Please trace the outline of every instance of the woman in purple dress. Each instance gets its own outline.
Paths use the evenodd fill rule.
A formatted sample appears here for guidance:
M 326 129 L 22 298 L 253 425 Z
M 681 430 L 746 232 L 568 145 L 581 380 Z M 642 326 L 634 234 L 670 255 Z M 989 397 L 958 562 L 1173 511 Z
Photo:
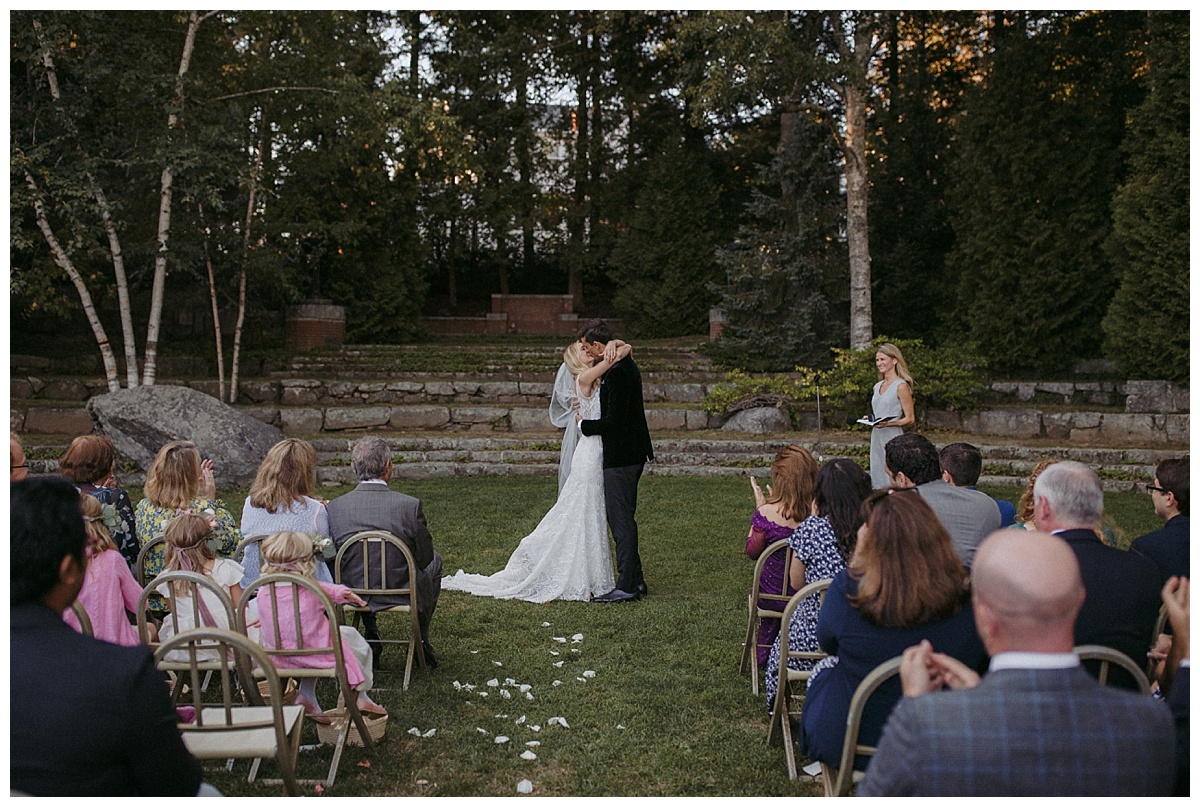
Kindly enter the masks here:
M 838 458 L 825 463 L 816 477 L 816 514 L 805 519 L 787 540 L 794 550 L 789 576 L 792 588 L 797 590 L 810 583 L 831 578 L 847 567 L 855 547 L 858 529 L 863 523 L 862 504 L 872 490 L 870 476 L 855 462 L 847 458 Z M 806 599 L 794 612 L 787 633 L 787 646 L 790 651 L 818 651 L 816 628 L 821 598 L 815 595 Z M 767 710 L 772 710 L 777 689 L 782 633 L 771 649 L 766 669 Z M 799 659 L 789 662 L 790 667 L 797 670 L 811 669 L 816 661 Z
M 813 510 L 818 465 L 807 449 L 797 445 L 788 445 L 778 452 L 771 466 L 771 480 L 765 496 L 752 475 L 751 482 L 756 504 L 745 546 L 745 553 L 756 561 L 770 545 L 786 539 Z M 759 582 L 759 594 L 782 594 L 785 575 L 783 553 L 777 553 L 768 560 Z M 762 619 L 759 625 L 757 656 L 759 666 L 766 664 L 772 646 L 780 630 L 779 619 Z

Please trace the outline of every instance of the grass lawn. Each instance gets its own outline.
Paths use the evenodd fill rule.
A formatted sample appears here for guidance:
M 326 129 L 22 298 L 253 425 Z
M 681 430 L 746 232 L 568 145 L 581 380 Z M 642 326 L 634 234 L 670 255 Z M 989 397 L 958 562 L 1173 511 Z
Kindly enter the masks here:
M 398 648 L 389 648 L 377 672 L 375 696 L 392 713 L 387 736 L 370 754 L 348 747 L 330 796 L 514 796 L 519 780 L 531 779 L 535 796 L 820 796 L 820 784 L 806 778 L 788 781 L 782 746 L 766 746 L 766 699 L 751 695 L 749 678 L 737 672 L 746 618 L 745 605 L 752 565 L 742 551 L 754 500 L 744 478 L 644 477 L 638 507 L 642 556 L 651 595 L 641 602 L 609 605 L 561 602 L 544 605 L 479 598 L 459 592 L 443 592 L 430 634 L 441 666 L 434 670 L 415 669 L 408 693 L 400 689 L 403 670 Z M 420 497 L 448 574 L 459 568 L 488 573 L 501 569 L 513 548 L 551 506 L 557 491 L 554 478 L 460 478 L 394 482 L 393 487 Z M 1106 505 L 1127 539 L 1158 527 L 1148 497 L 1124 493 L 1106 495 Z M 247 762 L 237 762 L 232 774 L 208 764 L 205 778 L 227 795 L 278 795 L 283 788 L 246 784 Z M 330 748 L 301 752 L 301 776 L 316 778 L 328 767 Z M 239 515 L 245 491 L 222 491 L 235 516 Z M 381 617 L 383 634 L 398 635 L 400 623 Z M 1016 501 L 1016 489 L 988 489 L 991 494 Z M 306 726 L 304 743 L 316 743 L 314 728 Z M 333 705 L 332 690 L 321 690 L 324 705 Z M 437 729 L 428 739 L 407 733 L 414 727 L 422 733 Z M 552 717 L 564 718 L 568 727 L 549 724 Z M 321 490 L 329 498 L 349 488 Z M 527 749 L 537 754 L 533 761 L 519 757 Z M 527 683 L 532 701 L 519 688 Z

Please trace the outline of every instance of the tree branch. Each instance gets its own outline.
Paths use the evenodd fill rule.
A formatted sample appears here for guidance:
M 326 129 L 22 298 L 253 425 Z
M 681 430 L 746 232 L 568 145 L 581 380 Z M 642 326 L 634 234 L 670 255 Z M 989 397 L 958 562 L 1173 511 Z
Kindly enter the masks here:
M 265 88 L 234 93 L 216 97 L 202 101 L 197 101 L 197 103 L 209 103 L 254 95 L 284 91 L 307 91 L 324 92 L 330 94 L 339 94 L 340 91 L 321 87 L 305 87 L 283 86 Z

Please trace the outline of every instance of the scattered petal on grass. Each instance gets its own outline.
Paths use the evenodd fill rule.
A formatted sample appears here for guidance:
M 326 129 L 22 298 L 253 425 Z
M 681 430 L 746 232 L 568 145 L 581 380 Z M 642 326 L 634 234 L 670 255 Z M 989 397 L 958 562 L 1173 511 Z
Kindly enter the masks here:
M 581 643 L 584 637 L 582 633 L 577 633 L 572 636 L 572 643 Z
M 528 684 L 522 684 L 518 686 L 520 690 L 523 693 L 527 692 L 531 690 L 532 686 Z
M 560 655 L 559 651 L 553 650 L 549 651 L 551 655 L 556 656 Z
M 414 736 L 420 736 L 421 732 L 418 728 L 414 726 L 409 729 L 407 733 Z
M 486 685 L 490 687 L 495 687 L 499 686 L 499 682 L 497 678 L 493 678 L 486 682 Z
M 486 691 L 480 691 L 478 694 L 482 697 L 488 697 L 489 693 Z
M 624 730 L 627 728 L 622 724 L 617 724 L 615 728 L 619 730 Z
M 477 731 L 485 735 L 489 734 L 489 732 L 483 728 L 479 727 L 477 727 Z
M 500 692 L 501 696 L 506 699 L 510 699 L 512 696 L 510 691 L 506 689 L 501 689 Z
M 540 625 L 543 627 L 550 627 L 550 623 L 548 622 L 544 622 Z
M 581 674 L 586 678 L 594 678 L 596 674 L 594 670 L 586 670 Z
M 436 728 L 432 728 L 425 732 L 421 735 L 423 738 L 427 738 L 431 737 L 435 735 L 437 730 Z
M 552 682 L 552 686 L 556 686 L 554 687 L 560 686 L 563 682 L 560 680 L 558 680 L 557 679 Z
M 533 694 L 531 692 L 527 692 L 526 695 L 526 699 L 531 701 L 535 699 Z
M 472 684 L 464 684 L 462 687 L 468 691 L 473 691 L 477 688 L 476 685 Z
M 554 641 L 562 643 L 566 643 L 567 641 L 566 637 L 552 637 Z
M 583 677 L 577 677 L 577 681 L 581 682 L 586 683 L 588 679 Z
M 505 686 L 512 686 L 518 683 L 512 678 L 506 678 L 504 682 Z
M 493 660 L 493 664 L 498 667 L 502 667 L 503 666 L 502 662 Z
M 556 716 L 548 719 L 547 725 L 560 725 L 564 728 L 570 728 L 567 722 L 564 718 Z
M 369 759 L 365 759 L 356 764 L 357 766 L 367 768 L 369 769 L 371 767 L 371 763 Z
M 429 784 L 429 781 L 424 779 L 417 779 L 419 780 L 415 780 L 415 784 L 419 785 L 420 786 L 424 786 Z
M 531 724 L 528 726 L 530 730 L 534 732 L 538 732 L 541 730 L 541 726 L 536 724 Z
M 477 650 L 471 650 L 473 651 L 469 651 L 473 654 L 477 654 L 481 651 Z
M 314 791 L 319 794 L 323 793 L 325 789 L 322 784 L 319 783 L 314 786 Z
M 508 714 L 496 714 L 495 717 L 499 719 L 506 719 L 508 718 Z
M 502 735 L 497 735 L 493 740 L 495 744 L 501 744 L 509 742 L 509 737 Z
M 540 747 L 540 741 L 532 740 L 534 741 L 527 741 L 525 744 L 530 747 Z
M 517 783 L 517 792 L 521 794 L 527 794 L 532 793 L 533 785 L 531 781 L 527 779 L 524 779 Z
M 520 758 L 527 760 L 533 760 L 537 759 L 537 754 L 530 750 L 526 750 L 520 754 Z
M 521 715 L 515 722 L 516 725 L 520 725 L 526 722 L 526 715 Z
M 452 684 L 457 692 L 458 691 L 462 689 L 463 685 L 457 680 L 456 680 L 452 682 Z
M 564 661 L 560 660 L 561 661 L 553 662 L 553 666 L 560 668 L 564 665 Z
M 577 648 L 572 648 L 571 651 L 573 653 L 581 653 L 581 650 Z

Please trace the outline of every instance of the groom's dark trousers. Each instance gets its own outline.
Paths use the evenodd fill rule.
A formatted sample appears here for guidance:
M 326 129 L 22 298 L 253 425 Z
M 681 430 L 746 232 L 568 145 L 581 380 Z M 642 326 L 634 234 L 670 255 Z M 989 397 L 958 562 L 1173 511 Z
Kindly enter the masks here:
M 616 561 L 619 574 L 616 587 L 624 592 L 636 593 L 644 583 L 642 567 L 638 546 L 638 529 L 635 517 L 637 502 L 638 483 L 643 472 L 644 462 L 637 465 L 603 469 L 606 517 L 611 530 L 616 551 Z

